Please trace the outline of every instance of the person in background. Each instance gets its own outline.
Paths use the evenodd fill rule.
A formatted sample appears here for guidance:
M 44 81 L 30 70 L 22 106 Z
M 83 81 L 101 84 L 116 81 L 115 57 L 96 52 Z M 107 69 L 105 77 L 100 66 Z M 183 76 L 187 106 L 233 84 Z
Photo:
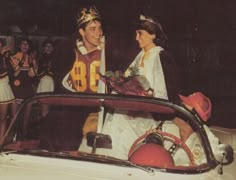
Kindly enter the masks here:
M 72 92 L 102 93 L 106 92 L 105 84 L 100 78 L 100 74 L 105 74 L 105 46 L 100 14 L 95 7 L 90 7 L 88 8 L 83 8 L 79 13 L 77 19 L 77 24 L 79 36 L 76 41 L 76 45 L 74 50 L 75 56 L 74 64 L 71 69 L 62 80 L 62 84 L 64 88 Z M 82 132 L 84 137 L 85 137 L 88 132 L 93 132 L 100 131 L 102 126 L 103 120 L 103 109 L 94 109 L 94 111 L 88 111 L 84 110 L 83 114 L 87 114 L 87 117 L 83 126 Z M 83 138 L 82 143 L 80 146 L 80 149 L 86 151 L 87 147 L 86 143 L 86 139 L 87 138 Z
M 178 117 L 177 117 L 173 120 L 173 124 L 172 124 L 167 121 L 162 126 L 162 131 L 171 133 L 178 137 L 180 137 L 182 141 L 186 143 L 186 144 L 190 149 L 192 153 L 194 158 L 194 162 L 197 164 L 201 164 L 205 162 L 206 162 L 206 158 L 204 154 L 205 154 L 201 144 L 201 142 L 198 136 L 199 136 L 191 127 L 187 122 Z M 209 98 L 204 95 L 204 94 L 200 92 L 196 92 L 188 96 L 179 95 L 182 105 L 191 111 L 195 111 L 199 116 L 202 121 L 205 122 L 209 120 L 211 116 L 212 108 L 212 104 Z M 208 126 L 204 124 L 204 128 L 209 139 L 210 144 L 213 151 L 213 153 L 215 153 L 219 144 L 220 144 L 219 140 L 210 130 Z M 173 157 L 176 165 L 181 164 L 181 165 L 185 164 L 185 165 L 189 164 L 189 160 L 184 151 L 180 149 L 178 150 L 177 150 Z
M 38 64 L 38 70 L 37 77 L 39 80 L 39 84 L 38 84 L 36 92 L 38 93 L 49 92 L 54 92 L 55 83 L 54 80 L 54 66 L 55 60 L 53 52 L 54 52 L 54 44 L 53 40 L 49 39 L 45 39 L 42 45 L 43 49 L 42 55 L 39 57 Z M 49 108 L 49 106 L 44 104 L 43 106 L 42 104 L 42 117 L 44 117 L 48 114 Z
M 54 43 L 51 39 L 47 39 L 43 42 L 42 47 L 43 45 L 43 52 L 38 61 L 38 71 L 37 76 L 39 79 L 39 83 L 37 89 L 37 93 L 46 92 L 53 92 L 54 90 L 54 68 L 53 63 L 55 63 L 55 60 L 53 55 L 54 49 Z
M 12 102 L 16 99 L 15 98 L 9 83 L 8 64 L 10 53 L 11 47 L 7 46 L 6 45 L 6 39 L 1 38 L 0 41 L 0 143 L 1 145 L 1 140 L 5 132 L 7 127 L 7 123 L 8 117 L 9 107 L 12 106 Z M 11 119 L 14 114 L 12 113 L 9 119 Z M 11 111 L 12 112 L 12 108 Z
M 206 163 L 206 159 L 204 150 L 198 133 L 194 131 L 190 125 L 185 121 L 179 117 L 175 117 L 172 121 L 165 121 L 162 126 L 158 127 L 160 131 L 166 132 L 175 136 L 181 139 L 187 146 L 190 150 L 193 156 L 193 161 L 196 166 L 201 164 Z M 200 92 L 196 92 L 188 96 L 179 95 L 181 102 L 182 106 L 189 110 L 198 115 L 198 116 L 204 123 L 210 119 L 212 110 L 212 104 L 209 98 L 204 95 L 204 94 Z M 182 165 L 186 166 L 191 165 L 191 163 L 186 151 L 181 148 L 178 148 L 178 145 L 174 144 L 170 141 L 164 141 L 163 146 L 172 154 L 175 165 Z M 208 138 L 215 157 L 219 156 L 220 152 L 220 146 L 222 145 L 218 138 L 213 134 L 207 125 L 203 124 L 204 129 Z M 230 145 L 227 145 L 229 151 L 225 158 L 229 161 L 233 160 L 232 159 L 232 149 Z M 153 129 L 146 133 L 149 134 L 157 130 Z
M 15 54 L 10 57 L 11 70 L 10 77 L 10 83 L 14 94 L 16 99 L 13 104 L 15 112 L 19 107 L 19 106 L 22 102 L 22 101 L 28 97 L 33 96 L 35 93 L 34 86 L 34 79 L 37 73 L 38 66 L 37 64 L 36 55 L 34 51 L 32 51 L 31 42 L 30 40 L 26 38 L 22 38 L 19 43 L 19 51 Z M 25 121 L 24 126 L 28 124 Z M 27 117 L 27 112 L 26 115 Z

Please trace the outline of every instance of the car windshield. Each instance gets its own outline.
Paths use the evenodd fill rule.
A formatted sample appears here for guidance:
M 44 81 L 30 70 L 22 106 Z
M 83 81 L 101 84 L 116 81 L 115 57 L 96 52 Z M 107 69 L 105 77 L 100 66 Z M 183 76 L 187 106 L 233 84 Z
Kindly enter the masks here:
M 209 140 L 205 137 L 204 142 L 200 139 L 206 135 L 203 129 L 201 132 L 201 124 L 197 120 L 191 121 L 192 114 L 183 108 L 163 100 L 149 98 L 125 97 L 117 95 L 58 95 L 45 94 L 34 97 L 33 99 L 25 101 L 11 123 L 9 128 L 6 134 L 2 148 L 3 151 L 14 151 L 26 153 L 37 153 L 41 155 L 60 155 L 88 160 L 101 160 L 108 163 L 115 162 L 118 164 L 122 162 L 127 165 L 136 165 L 152 167 L 158 167 L 177 170 L 183 170 L 196 168 L 199 172 L 199 167 L 204 167 L 205 170 L 210 167 L 209 162 L 215 160 L 210 158 L 212 153 L 210 148 L 206 145 Z M 100 130 L 94 131 L 88 131 L 85 137 L 84 128 L 86 121 L 90 116 L 95 114 L 91 121 L 97 120 L 101 114 L 102 111 L 102 124 L 109 120 L 108 116 L 116 117 L 119 123 L 123 123 L 123 118 L 129 118 L 130 126 L 134 126 L 134 121 L 147 122 L 151 119 L 157 126 L 140 132 L 136 131 L 139 128 L 133 128 L 134 132 L 139 133 L 136 140 L 130 144 L 130 149 L 126 150 L 127 159 L 108 151 L 113 147 L 122 148 L 122 144 L 115 144 L 117 137 L 126 137 L 128 142 L 130 134 L 124 135 L 111 135 L 105 131 Z M 190 124 L 193 131 L 199 131 L 191 135 L 192 141 L 199 140 L 199 144 L 203 144 L 203 147 L 196 147 L 194 154 L 189 155 L 188 151 L 190 151 L 187 146 L 187 140 L 182 142 L 176 124 L 172 121 L 181 118 L 186 118 L 185 122 Z M 139 146 L 145 141 L 151 144 L 158 144 L 158 149 L 150 147 L 154 154 L 154 157 L 145 157 L 146 160 L 155 158 L 160 159 L 160 156 L 167 156 L 161 161 L 165 161 L 171 158 L 170 165 L 166 164 L 162 166 L 161 162 L 146 164 L 141 162 L 139 157 L 144 155 L 146 150 L 136 151 Z M 205 156 L 204 160 L 195 163 L 192 156 Z M 89 151 L 84 151 L 82 147 L 84 137 L 86 140 L 85 146 L 88 146 Z M 169 127 L 173 127 L 171 131 L 167 131 Z M 179 153 L 178 158 L 172 158 Z M 165 155 L 166 152 L 171 155 Z M 188 112 L 185 114 L 180 112 Z M 127 123 L 122 126 L 127 126 Z

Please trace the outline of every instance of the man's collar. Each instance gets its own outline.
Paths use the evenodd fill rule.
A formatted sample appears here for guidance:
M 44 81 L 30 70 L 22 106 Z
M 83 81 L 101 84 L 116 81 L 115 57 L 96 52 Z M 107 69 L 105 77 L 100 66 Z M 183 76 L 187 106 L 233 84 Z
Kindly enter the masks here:
M 79 40 L 77 40 L 76 43 L 77 48 L 80 52 L 82 55 L 88 54 L 88 52 L 85 46 L 84 45 L 83 41 Z M 104 48 L 105 44 L 105 38 L 104 35 L 101 39 L 101 41 L 100 45 L 99 45 L 95 48 L 98 50 L 102 50 Z

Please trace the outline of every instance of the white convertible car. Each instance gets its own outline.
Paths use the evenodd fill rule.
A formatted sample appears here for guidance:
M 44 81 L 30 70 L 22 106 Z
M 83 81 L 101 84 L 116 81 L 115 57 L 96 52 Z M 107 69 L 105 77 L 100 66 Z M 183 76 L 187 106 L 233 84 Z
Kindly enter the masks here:
M 66 179 L 70 180 L 77 179 L 89 180 L 114 179 L 142 179 L 149 180 L 153 179 L 164 180 L 168 179 L 183 180 L 236 180 L 236 163 L 234 159 L 236 144 L 236 131 L 217 127 L 211 127 L 212 132 L 219 138 L 222 144 L 218 147 L 217 154 L 214 154 L 203 126 L 202 122 L 197 115 L 180 106 L 167 101 L 154 98 L 144 97 L 116 95 L 92 94 L 75 94 L 41 94 L 29 99 L 25 100 L 15 117 L 11 122 L 7 131 L 1 143 L 0 162 L 0 177 L 2 180 L 15 179 L 31 179 L 35 180 L 40 179 Z M 158 137 L 162 136 L 164 141 L 168 141 L 176 145 L 176 148 L 184 150 L 188 155 L 190 163 L 187 165 L 178 165 L 174 162 L 170 164 L 166 163 L 163 157 L 163 151 L 167 152 L 168 159 L 174 156 L 173 152 L 157 143 L 154 135 L 153 141 L 145 142 L 159 148 L 151 154 L 147 151 L 143 154 L 138 154 L 136 158 L 148 156 L 150 162 L 157 159 L 158 163 L 143 164 L 131 158 L 125 160 L 105 155 L 100 155 L 95 153 L 98 148 L 112 148 L 112 138 L 108 134 L 96 133 L 87 133 L 87 143 L 92 149 L 91 153 L 80 152 L 79 149 L 82 139 L 82 128 L 88 113 L 102 110 L 103 108 L 105 117 L 108 112 L 116 110 L 122 110 L 141 113 L 150 113 L 158 123 L 166 120 L 170 121 L 176 116 L 180 117 L 190 125 L 200 139 L 206 161 L 200 164 L 194 162 L 192 152 L 181 139 L 171 134 L 165 133 L 158 131 L 154 133 Z M 47 109 L 46 116 L 42 118 L 41 113 L 42 109 Z

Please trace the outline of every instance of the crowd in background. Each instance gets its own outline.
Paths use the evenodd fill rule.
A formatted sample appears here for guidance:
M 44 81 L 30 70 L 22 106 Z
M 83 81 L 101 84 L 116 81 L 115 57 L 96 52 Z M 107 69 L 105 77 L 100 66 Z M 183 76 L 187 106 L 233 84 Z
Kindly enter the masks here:
M 54 68 L 53 66 L 55 59 L 53 55 L 55 43 L 51 38 L 46 38 L 39 49 L 36 49 L 33 45 L 32 41 L 26 37 L 22 37 L 18 43 L 9 43 L 7 38 L 0 38 L 0 90 L 1 88 L 0 97 L 0 139 L 2 138 L 10 121 L 16 113 L 19 106 L 23 100 L 38 93 L 45 92 L 54 92 Z M 42 112 L 43 116 L 47 111 L 48 107 L 43 107 Z

